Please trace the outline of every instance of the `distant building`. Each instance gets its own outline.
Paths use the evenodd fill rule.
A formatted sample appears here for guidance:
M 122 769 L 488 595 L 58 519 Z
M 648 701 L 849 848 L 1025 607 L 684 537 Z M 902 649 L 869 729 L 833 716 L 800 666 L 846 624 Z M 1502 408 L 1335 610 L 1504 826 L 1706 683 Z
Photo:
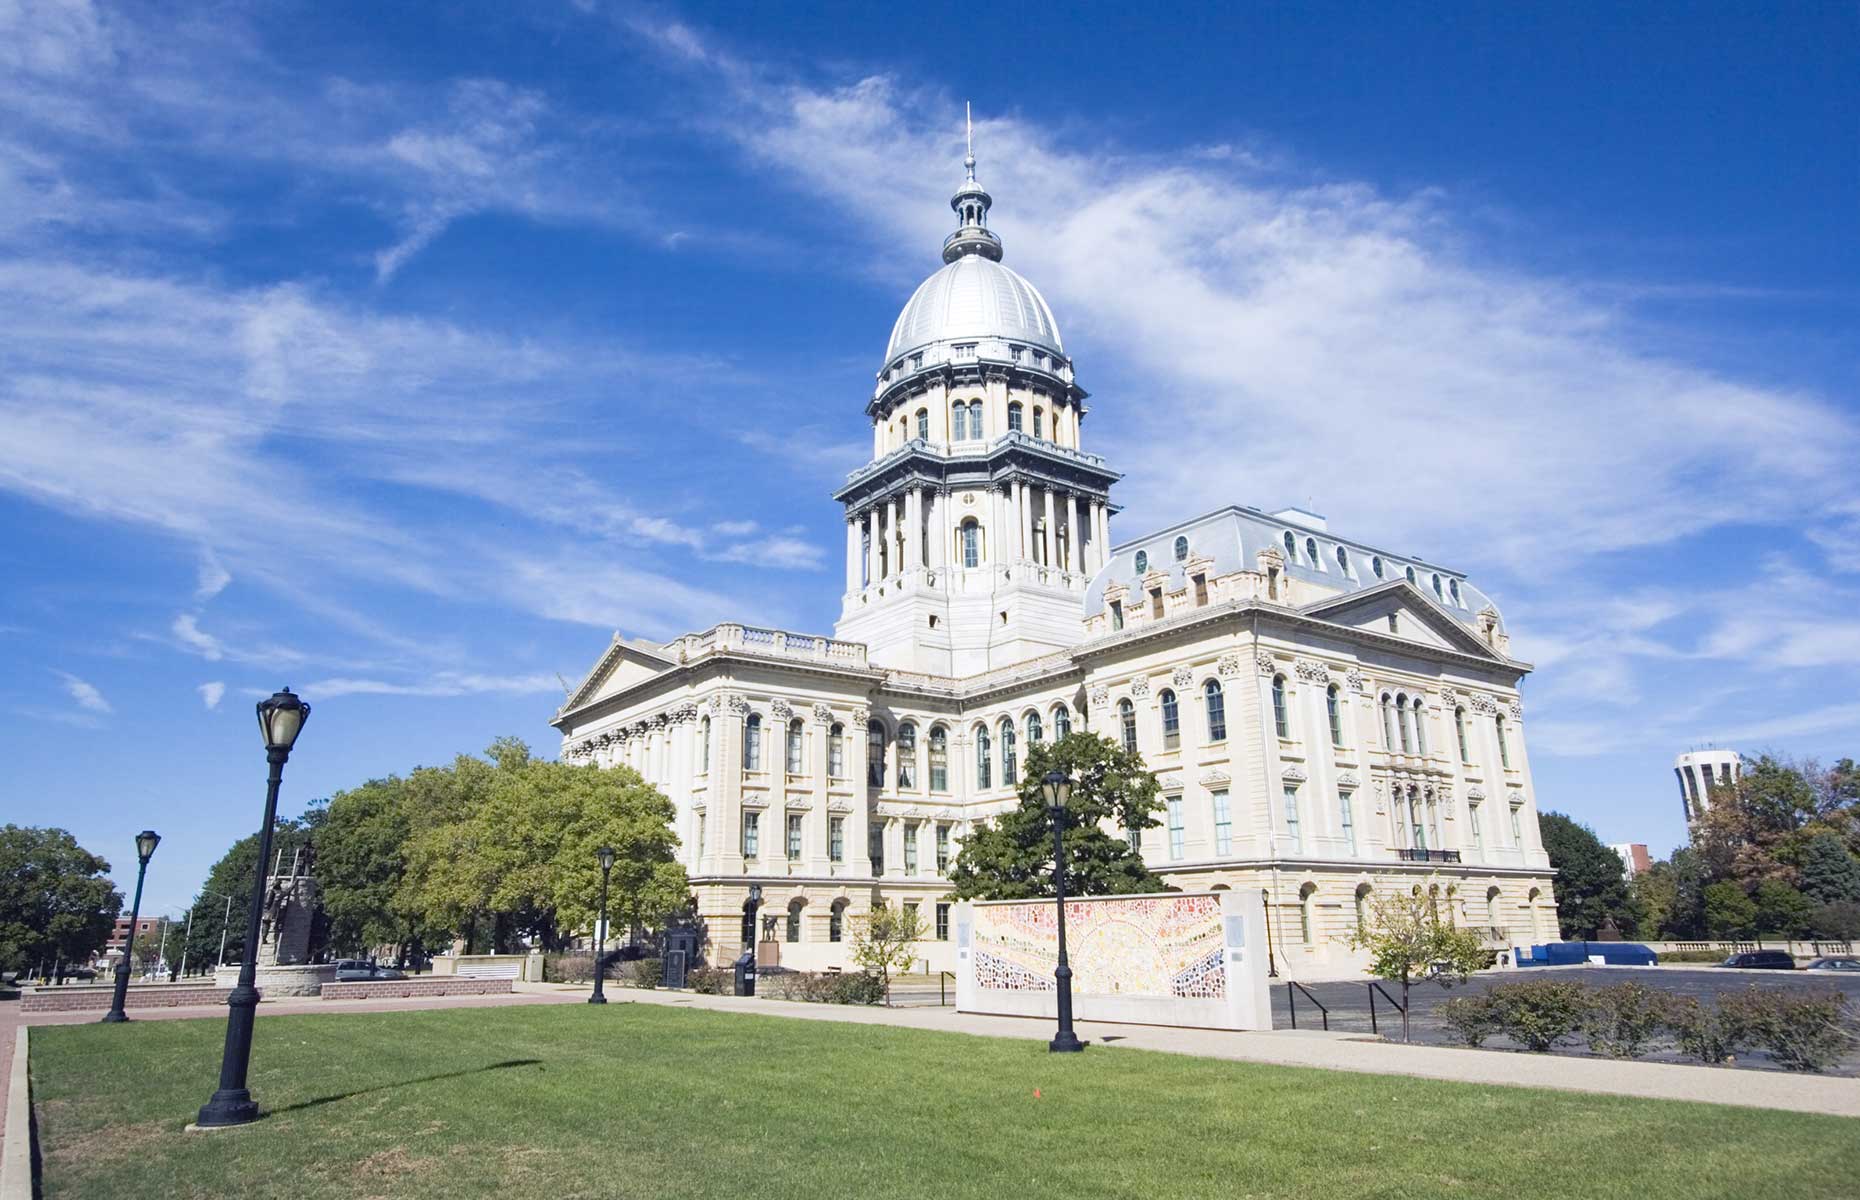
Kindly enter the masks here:
M 128 939 L 130 918 L 122 915 L 115 919 L 113 929 L 106 944 L 106 951 L 112 953 L 119 951 Z M 136 922 L 136 931 L 138 935 L 155 930 L 160 922 L 160 917 L 139 917 Z
M 1741 755 L 1736 750 L 1709 748 L 1685 752 L 1676 757 L 1674 766 L 1689 831 L 1710 807 L 1712 788 L 1734 786 L 1741 773 Z
M 1625 865 L 1627 879 L 1631 880 L 1639 874 L 1645 872 L 1651 864 L 1651 859 L 1646 845 L 1642 843 L 1617 843 L 1608 847 L 1620 856 Z

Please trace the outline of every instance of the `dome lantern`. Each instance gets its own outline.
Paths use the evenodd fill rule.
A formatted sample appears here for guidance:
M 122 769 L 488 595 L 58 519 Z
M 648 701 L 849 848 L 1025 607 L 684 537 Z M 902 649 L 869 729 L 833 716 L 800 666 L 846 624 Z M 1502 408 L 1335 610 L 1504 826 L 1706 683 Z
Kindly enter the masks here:
M 944 241 L 943 258 L 946 263 L 952 263 L 967 255 L 979 255 L 997 262 L 1003 257 L 1001 239 L 986 227 L 986 218 L 993 199 L 975 178 L 976 160 L 973 153 L 973 128 L 969 105 L 965 101 L 965 119 L 967 131 L 967 148 L 964 161 L 966 179 L 951 197 L 950 204 L 959 221 L 959 228 Z

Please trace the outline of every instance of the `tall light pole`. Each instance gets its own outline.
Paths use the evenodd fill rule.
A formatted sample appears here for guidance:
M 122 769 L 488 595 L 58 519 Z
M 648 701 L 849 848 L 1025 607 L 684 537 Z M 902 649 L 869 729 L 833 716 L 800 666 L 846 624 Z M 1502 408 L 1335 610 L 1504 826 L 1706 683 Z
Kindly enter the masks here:
M 604 972 L 602 963 L 607 931 L 607 905 L 609 876 L 616 854 L 610 846 L 602 845 L 597 851 L 597 858 L 601 871 L 601 884 L 597 940 L 594 957 L 594 988 L 588 1002 L 592 1004 L 606 1004 L 607 1000 L 604 994 Z
M 229 1016 L 218 1089 L 198 1113 L 196 1124 L 204 1128 L 226 1127 L 256 1121 L 259 1107 L 246 1086 L 258 995 L 255 984 L 257 956 L 266 886 L 266 877 L 282 771 L 311 708 L 287 688 L 256 705 L 269 765 L 267 794 L 255 868 L 255 881 L 248 912 L 245 945 L 237 984 L 228 998 Z
M 1067 955 L 1065 913 L 1065 856 L 1063 840 L 1071 783 L 1064 771 L 1048 771 L 1042 781 L 1042 789 L 1053 828 L 1055 852 L 1054 873 L 1057 913 L 1057 965 L 1056 970 L 1058 1029 L 1048 1048 L 1052 1052 L 1079 1052 L 1086 1046 L 1078 1039 L 1073 1028 L 1071 983 L 1072 975 Z
M 140 904 L 147 866 L 160 840 L 159 834 L 152 830 L 143 830 L 135 839 L 138 858 L 138 873 L 130 920 L 121 958 L 115 969 L 113 1001 L 111 1008 L 102 1019 L 102 1023 L 120 1023 L 128 1020 L 125 1010 L 125 1005 L 130 973 L 130 962 L 136 938 Z

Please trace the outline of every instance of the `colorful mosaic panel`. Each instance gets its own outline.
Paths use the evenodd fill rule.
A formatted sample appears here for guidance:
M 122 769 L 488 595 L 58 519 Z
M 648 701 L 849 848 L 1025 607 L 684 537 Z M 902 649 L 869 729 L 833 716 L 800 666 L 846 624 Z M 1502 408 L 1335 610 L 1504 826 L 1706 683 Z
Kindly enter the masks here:
M 1163 998 L 1221 998 L 1225 997 L 1224 944 L 1220 899 L 1214 896 L 1099 897 L 1066 902 L 1068 948 L 1075 993 Z M 978 905 L 974 910 L 974 956 L 978 986 L 983 990 L 1052 991 L 1057 958 L 1056 906 L 1049 900 L 1023 903 Z

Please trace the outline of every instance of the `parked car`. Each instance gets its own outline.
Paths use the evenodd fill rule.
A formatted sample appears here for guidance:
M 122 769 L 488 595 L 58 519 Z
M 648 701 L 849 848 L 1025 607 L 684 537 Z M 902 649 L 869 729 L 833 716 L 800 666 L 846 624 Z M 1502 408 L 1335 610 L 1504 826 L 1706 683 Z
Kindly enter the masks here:
M 1827 972 L 1843 972 L 1860 973 L 1860 957 L 1836 955 L 1819 957 L 1809 962 L 1803 969 L 1808 971 Z
M 363 982 L 379 980 L 396 980 L 406 978 L 403 972 L 367 961 L 367 960 L 337 960 L 337 971 L 336 978 L 338 982 Z
M 1730 954 L 1719 966 L 1728 968 L 1794 970 L 1796 966 L 1793 956 L 1782 950 L 1759 950 Z

